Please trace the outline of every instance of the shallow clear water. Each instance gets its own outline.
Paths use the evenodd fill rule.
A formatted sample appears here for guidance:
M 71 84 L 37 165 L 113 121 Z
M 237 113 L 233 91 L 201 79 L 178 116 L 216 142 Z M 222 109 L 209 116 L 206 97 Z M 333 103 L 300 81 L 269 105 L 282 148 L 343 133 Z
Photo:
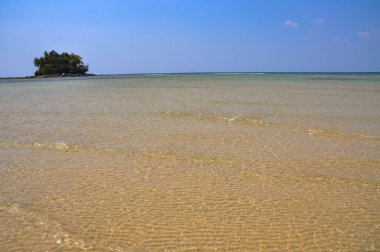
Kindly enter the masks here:
M 0 80 L 0 251 L 86 250 L 101 251 L 152 250 L 230 250 L 234 249 L 249 250 L 380 250 L 380 74 L 176 74 L 168 75 L 105 76 L 90 78 L 80 78 L 29 80 Z

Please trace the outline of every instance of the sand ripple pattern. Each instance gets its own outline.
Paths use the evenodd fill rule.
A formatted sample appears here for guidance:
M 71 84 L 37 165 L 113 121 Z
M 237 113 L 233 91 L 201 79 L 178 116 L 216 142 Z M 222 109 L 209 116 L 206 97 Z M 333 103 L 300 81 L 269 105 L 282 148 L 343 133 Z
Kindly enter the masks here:
M 7 169 L 6 177 L 24 181 L 23 197 L 35 196 L 37 200 L 29 210 L 21 203 L 2 202 L 0 208 L 1 218 L 11 219 L 13 223 L 22 223 L 21 233 L 29 226 L 34 226 L 35 247 L 49 249 L 60 247 L 67 249 L 122 251 L 126 249 L 174 249 L 234 249 L 238 250 L 296 248 L 301 240 L 305 249 L 329 249 L 331 236 L 342 241 L 333 248 L 338 249 L 361 248 L 376 249 L 376 240 L 359 238 L 370 230 L 369 237 L 375 235 L 376 226 L 377 198 L 380 192 L 380 177 L 374 178 L 351 175 L 347 177 L 329 172 L 329 167 L 367 167 L 379 174 L 380 162 L 373 160 L 317 160 L 313 161 L 291 160 L 279 162 L 269 162 L 258 160 L 237 160 L 220 157 L 187 155 L 158 151 L 95 147 L 75 145 L 75 148 L 55 148 L 55 144 L 8 142 L 0 144 L 0 148 L 35 150 L 46 161 L 35 160 L 35 167 L 28 167 L 34 172 L 12 168 Z M 57 167 L 48 169 L 41 168 L 41 164 L 53 160 L 52 156 L 66 160 L 68 168 Z M 49 179 L 51 193 L 45 194 L 45 187 L 38 186 L 38 182 Z M 12 181 L 8 181 L 10 187 L 2 190 L 6 196 L 15 188 Z M 51 210 L 39 216 L 32 210 L 42 208 Z M 87 164 L 84 168 L 74 165 L 85 157 Z M 358 207 L 346 208 L 358 200 L 358 195 L 362 203 Z M 20 231 L 14 230 L 12 234 L 18 236 Z M 307 209 L 308 213 L 305 217 L 301 212 Z M 120 163 L 136 165 L 119 166 Z M 29 180 L 37 183 L 31 186 Z M 289 171 L 283 167 L 293 167 Z M 347 195 L 357 195 L 353 199 Z M 324 203 L 323 209 L 317 207 Z M 60 222 L 52 221 L 58 218 Z

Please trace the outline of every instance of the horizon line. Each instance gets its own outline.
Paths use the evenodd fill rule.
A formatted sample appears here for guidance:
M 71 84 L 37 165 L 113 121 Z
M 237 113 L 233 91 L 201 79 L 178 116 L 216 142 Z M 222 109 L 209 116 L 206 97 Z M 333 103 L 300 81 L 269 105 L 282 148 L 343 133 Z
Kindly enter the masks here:
M 155 75 L 186 74 L 250 74 L 254 75 L 267 74 L 380 74 L 380 71 L 252 71 L 254 72 L 246 71 L 238 72 L 232 71 L 222 71 L 210 72 L 204 71 L 206 72 L 152 72 L 130 73 L 110 73 L 94 74 L 94 76 L 92 77 L 101 76 L 127 75 Z M 0 77 L 0 79 L 6 79 L 29 78 L 34 78 L 34 75 L 30 75 L 26 76 L 12 76 Z M 91 77 L 93 73 L 89 73 L 87 77 Z M 58 75 L 56 78 L 60 78 Z M 81 75 L 77 77 L 82 77 Z M 87 76 L 82 76 L 85 77 Z

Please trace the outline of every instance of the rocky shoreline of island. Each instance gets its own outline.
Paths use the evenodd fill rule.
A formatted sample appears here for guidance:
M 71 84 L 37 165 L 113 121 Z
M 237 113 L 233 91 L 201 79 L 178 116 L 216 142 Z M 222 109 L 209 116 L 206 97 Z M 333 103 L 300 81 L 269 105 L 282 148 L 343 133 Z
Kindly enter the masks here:
M 57 78 L 62 78 L 79 77 L 89 77 L 98 76 L 100 75 L 92 74 L 53 74 L 49 75 L 31 76 L 9 77 L 0 77 L 0 80 L 17 79 L 40 79 Z

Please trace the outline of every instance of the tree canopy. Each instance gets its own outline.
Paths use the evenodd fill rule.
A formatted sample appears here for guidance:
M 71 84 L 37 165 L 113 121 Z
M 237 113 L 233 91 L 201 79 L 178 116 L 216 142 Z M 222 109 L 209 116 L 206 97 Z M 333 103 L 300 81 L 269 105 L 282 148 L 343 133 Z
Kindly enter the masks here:
M 88 66 L 83 63 L 81 56 L 71 53 L 64 52 L 60 54 L 53 50 L 49 52 L 45 51 L 43 57 L 38 58 L 34 58 L 34 65 L 39 69 L 35 72 L 35 76 L 54 75 L 81 75 L 85 74 L 88 70 Z

